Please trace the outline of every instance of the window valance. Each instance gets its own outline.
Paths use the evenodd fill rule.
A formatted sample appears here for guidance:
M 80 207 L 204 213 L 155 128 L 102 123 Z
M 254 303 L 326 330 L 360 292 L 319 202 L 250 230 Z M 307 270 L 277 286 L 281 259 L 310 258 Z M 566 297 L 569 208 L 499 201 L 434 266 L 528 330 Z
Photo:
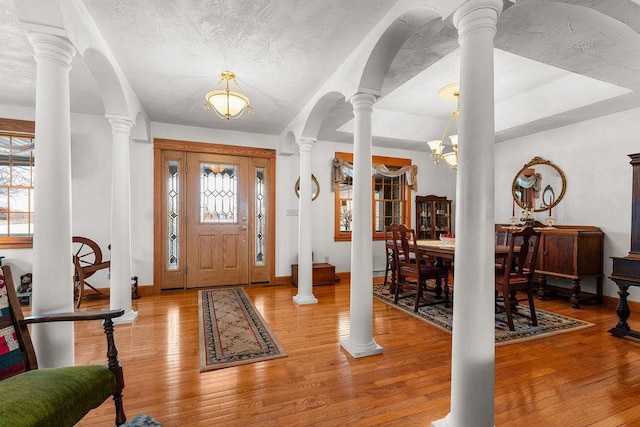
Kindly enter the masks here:
M 399 169 L 390 170 L 385 164 L 374 164 L 372 167 L 371 175 L 378 173 L 384 176 L 391 177 L 396 177 L 405 174 L 406 176 L 407 184 L 412 190 L 417 191 L 418 187 L 417 180 L 417 175 L 418 169 L 417 165 L 410 165 L 397 168 Z M 333 159 L 332 168 L 333 190 L 339 187 L 340 183 L 344 182 L 347 176 L 353 177 L 353 164 L 336 157 Z

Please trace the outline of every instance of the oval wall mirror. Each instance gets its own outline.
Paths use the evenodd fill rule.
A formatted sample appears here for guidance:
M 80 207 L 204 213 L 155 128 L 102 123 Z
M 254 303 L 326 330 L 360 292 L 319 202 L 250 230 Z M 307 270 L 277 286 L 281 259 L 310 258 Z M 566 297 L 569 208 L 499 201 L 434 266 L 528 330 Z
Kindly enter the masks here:
M 319 184 L 315 176 L 312 173 L 311 177 L 312 181 L 312 201 L 316 199 L 318 197 L 320 189 L 319 188 Z M 300 197 L 299 193 L 300 187 L 300 178 L 297 179 L 295 186 L 295 193 L 298 198 Z
M 539 157 L 534 157 L 531 161 L 524 165 L 518 172 L 514 178 L 512 185 L 512 195 L 514 200 L 519 207 L 523 209 L 527 208 L 536 212 L 540 212 L 556 206 L 562 199 L 566 190 L 566 179 L 564 174 L 560 168 L 549 161 Z

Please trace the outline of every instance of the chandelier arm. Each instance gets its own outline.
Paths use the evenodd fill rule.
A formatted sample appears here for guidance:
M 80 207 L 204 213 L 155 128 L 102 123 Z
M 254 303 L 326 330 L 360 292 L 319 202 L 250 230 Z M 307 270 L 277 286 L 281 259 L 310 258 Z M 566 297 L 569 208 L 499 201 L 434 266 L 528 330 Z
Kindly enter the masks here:
M 452 122 L 455 117 L 455 113 L 453 113 L 450 117 L 445 128 L 442 138 L 441 139 L 443 145 L 445 140 L 445 139 L 448 134 L 450 126 Z
M 458 140 L 458 135 L 451 135 L 449 136 L 453 150 L 445 153 L 444 150 L 444 143 L 450 131 L 451 124 L 455 118 L 459 118 L 460 100 L 459 96 L 460 92 L 458 83 L 454 83 L 441 88 L 437 93 L 440 98 L 447 100 L 455 98 L 457 102 L 457 108 L 451 115 L 448 120 L 441 139 L 429 141 L 427 143 L 431 151 L 430 158 L 435 164 L 438 164 L 440 160 L 444 160 L 452 169 L 457 170 Z

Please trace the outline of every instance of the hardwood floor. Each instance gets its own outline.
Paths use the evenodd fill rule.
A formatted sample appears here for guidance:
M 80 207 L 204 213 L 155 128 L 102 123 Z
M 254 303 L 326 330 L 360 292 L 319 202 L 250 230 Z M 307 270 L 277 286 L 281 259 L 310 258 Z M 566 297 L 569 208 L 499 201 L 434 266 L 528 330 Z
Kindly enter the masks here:
M 374 299 L 374 338 L 384 349 L 383 354 L 355 360 L 339 347 L 339 340 L 349 335 L 349 285 L 344 279 L 338 285 L 313 287 L 318 305 L 297 306 L 291 300 L 298 290 L 292 286 L 255 286 L 247 288 L 248 293 L 288 353 L 288 357 L 219 370 L 200 373 L 198 367 L 197 291 L 175 291 L 156 296 L 145 296 L 132 302 L 140 316 L 133 325 L 116 325 L 116 339 L 121 363 L 125 370 L 124 406 L 129 419 L 140 413 L 150 414 L 166 426 L 382 426 L 425 426 L 449 413 L 450 393 L 451 335 L 421 320 Z M 572 309 L 565 299 L 536 301 L 538 307 L 593 322 L 596 326 L 568 333 L 526 342 L 496 347 L 495 422 L 497 426 L 640 426 L 640 346 L 634 342 L 613 338 L 606 331 L 617 322 L 613 300 L 604 306 L 586 306 L 579 310 Z M 76 327 L 76 363 L 104 363 L 106 350 L 101 327 L 85 323 Z M 108 401 L 85 417 L 79 426 L 112 425 L 114 418 L 113 402 Z M 82 310 L 108 308 L 108 300 L 82 302 Z M 632 317 L 638 317 L 639 308 L 634 304 Z

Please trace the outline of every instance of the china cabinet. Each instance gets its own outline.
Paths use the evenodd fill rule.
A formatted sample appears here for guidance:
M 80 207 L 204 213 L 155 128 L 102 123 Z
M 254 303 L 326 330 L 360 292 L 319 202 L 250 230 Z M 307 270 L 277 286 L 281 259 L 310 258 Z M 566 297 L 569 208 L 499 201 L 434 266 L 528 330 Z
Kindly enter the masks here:
M 629 294 L 628 290 L 630 286 L 636 287 L 640 286 L 640 153 L 629 155 L 633 169 L 632 178 L 631 230 L 631 250 L 625 257 L 617 256 L 612 257 L 613 265 L 612 275 L 610 277 L 616 284 L 619 289 L 618 293 L 619 299 L 616 310 L 619 319 L 615 327 L 608 331 L 614 336 L 621 338 L 629 336 L 640 340 L 640 331 L 631 329 L 631 327 L 627 321 L 631 314 L 631 311 L 627 299 Z
M 427 195 L 429 196 L 416 196 L 415 202 L 416 208 L 416 235 L 419 240 L 426 239 L 439 239 L 442 234 L 451 234 L 451 200 L 447 200 L 447 198 L 443 196 Z

